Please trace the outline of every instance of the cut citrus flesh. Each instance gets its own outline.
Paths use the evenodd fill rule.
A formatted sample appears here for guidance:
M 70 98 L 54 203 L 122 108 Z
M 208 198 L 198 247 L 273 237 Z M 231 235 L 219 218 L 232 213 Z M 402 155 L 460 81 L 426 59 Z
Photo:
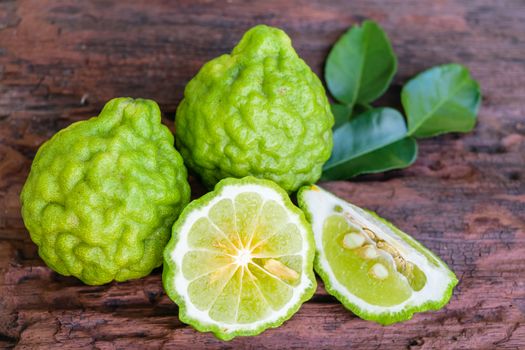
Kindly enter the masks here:
M 324 281 L 326 290 L 334 296 L 345 306 L 361 318 L 387 324 L 410 319 L 415 312 L 439 309 L 447 303 L 457 282 L 456 276 L 441 260 L 417 241 L 375 214 L 351 204 L 316 186 L 301 188 L 298 195 L 299 203 L 312 225 L 316 250 L 315 269 Z
M 313 273 L 314 245 L 310 226 L 301 210 L 292 204 L 286 192 L 271 181 L 247 177 L 242 179 L 226 179 L 217 184 L 215 190 L 194 201 L 187 206 L 174 226 L 172 238 L 166 247 L 163 280 L 167 293 L 179 306 L 180 319 L 201 331 L 211 331 L 221 339 L 228 340 L 239 335 L 255 335 L 268 328 L 278 326 L 293 315 L 299 308 L 301 304 L 313 295 L 316 285 Z

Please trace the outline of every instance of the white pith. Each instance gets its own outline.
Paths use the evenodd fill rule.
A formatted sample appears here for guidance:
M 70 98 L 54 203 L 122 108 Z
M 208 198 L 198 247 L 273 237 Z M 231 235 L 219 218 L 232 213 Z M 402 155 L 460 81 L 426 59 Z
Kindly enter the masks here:
M 430 301 L 440 301 L 447 290 L 451 280 L 450 273 L 447 267 L 438 262 L 438 266 L 432 265 L 425 256 L 406 243 L 403 239 L 394 234 L 389 227 L 378 221 L 370 214 L 362 209 L 343 200 L 314 185 L 311 190 L 303 191 L 303 198 L 311 217 L 315 243 L 317 248 L 318 262 L 321 268 L 328 277 L 332 288 L 342 295 L 351 303 L 359 306 L 363 311 L 374 314 L 399 312 L 410 306 L 418 306 Z M 396 248 L 406 260 L 415 264 L 427 275 L 427 282 L 421 290 L 413 292 L 409 298 L 400 304 L 392 306 L 383 306 L 373 305 L 353 294 L 343 285 L 338 281 L 324 254 L 322 240 L 324 221 L 331 215 L 336 213 L 333 208 L 337 205 L 341 206 L 345 212 L 349 212 L 359 223 L 363 223 L 375 233 L 384 232 L 392 232 L 391 235 L 382 234 L 381 238 Z
M 176 233 L 180 236 L 174 250 L 170 253 L 171 259 L 175 262 L 176 268 L 174 282 L 174 288 L 184 300 L 186 308 L 186 315 L 191 318 L 197 320 L 203 325 L 215 325 L 221 328 L 223 332 L 229 332 L 255 330 L 265 325 L 270 324 L 288 315 L 292 309 L 300 302 L 305 291 L 313 285 L 307 274 L 308 264 L 306 257 L 308 250 L 308 232 L 304 227 L 298 215 L 287 208 L 280 194 L 271 188 L 255 184 L 244 184 L 242 185 L 229 185 L 222 187 L 218 195 L 211 200 L 204 206 L 194 210 L 185 217 L 181 229 Z M 303 257 L 303 261 L 299 284 L 291 287 L 293 291 L 291 299 L 279 310 L 272 312 L 269 316 L 256 322 L 245 324 L 237 324 L 218 322 L 210 317 L 207 311 L 200 310 L 193 305 L 188 294 L 188 289 L 190 281 L 185 278 L 182 272 L 182 262 L 185 254 L 192 249 L 188 245 L 188 234 L 190 229 L 197 220 L 203 217 L 208 217 L 209 210 L 219 201 L 225 199 L 234 200 L 237 195 L 247 192 L 257 193 L 263 200 L 261 208 L 266 200 L 273 200 L 284 208 L 288 214 L 288 223 L 294 224 L 298 229 L 303 239 L 303 244 L 300 252 L 293 255 L 299 255 Z M 248 246 L 237 250 L 237 255 L 234 256 L 234 262 L 240 266 L 245 266 L 252 260 L 251 251 Z
M 237 254 L 235 257 L 235 263 L 239 266 L 246 266 L 251 262 L 252 258 L 252 252 L 250 249 L 246 249 L 242 248 L 244 249 L 239 249 L 237 250 Z

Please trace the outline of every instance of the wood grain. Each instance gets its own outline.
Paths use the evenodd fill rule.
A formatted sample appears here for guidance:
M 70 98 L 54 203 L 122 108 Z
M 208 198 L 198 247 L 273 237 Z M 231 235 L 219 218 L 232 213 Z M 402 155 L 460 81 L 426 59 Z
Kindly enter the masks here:
M 525 349 L 525 51 L 525 4 L 521 0 L 496 1 L 321 1 L 159 1 L 5 1 L 0 1 L 0 347 L 27 349 L 74 348 L 258 348 L 467 349 Z M 41 261 L 21 219 L 18 196 L 39 145 L 71 122 L 96 115 L 106 100 L 118 96 L 146 97 L 158 101 L 170 126 L 185 85 L 205 61 L 230 50 L 246 29 L 259 22 L 279 26 L 289 33 L 299 54 L 320 74 L 328 49 L 347 27 L 366 18 L 377 20 L 389 34 L 400 62 L 393 86 L 380 103 L 399 106 L 400 86 L 416 73 L 433 65 L 457 61 L 466 65 L 481 85 L 484 99 L 475 131 L 466 135 L 449 135 L 421 141 L 419 159 L 410 169 L 363 177 L 354 181 L 324 183 L 326 188 L 393 221 L 441 256 L 461 278 L 450 304 L 442 310 L 417 315 L 405 323 L 384 327 L 358 319 L 328 295 L 320 284 L 316 296 L 283 326 L 258 336 L 225 343 L 180 323 L 175 305 L 163 294 L 159 270 L 144 279 L 98 287 L 85 286 L 77 280 L 52 273 Z M 196 185 L 196 196 L 204 191 Z

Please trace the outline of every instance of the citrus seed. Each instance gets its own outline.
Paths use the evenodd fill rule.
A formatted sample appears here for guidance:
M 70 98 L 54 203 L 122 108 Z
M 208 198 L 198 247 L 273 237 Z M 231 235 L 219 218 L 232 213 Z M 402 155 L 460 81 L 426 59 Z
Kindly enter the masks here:
M 361 234 L 357 233 L 349 233 L 344 236 L 343 241 L 343 247 L 347 249 L 355 249 L 361 246 L 362 246 L 365 241 L 365 239 Z
M 274 259 L 268 259 L 264 264 L 264 268 L 274 275 L 284 280 L 290 281 L 294 281 L 298 279 L 299 275 L 295 270 L 291 269 L 279 261 Z
M 388 277 L 389 273 L 386 267 L 380 263 L 376 263 L 371 267 L 370 271 L 369 271 L 372 276 L 373 277 L 377 279 L 382 280 L 386 279 Z

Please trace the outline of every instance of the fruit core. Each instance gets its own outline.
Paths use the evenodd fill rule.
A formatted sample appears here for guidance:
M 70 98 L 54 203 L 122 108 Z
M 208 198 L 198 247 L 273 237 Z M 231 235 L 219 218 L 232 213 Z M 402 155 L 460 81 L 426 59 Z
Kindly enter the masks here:
M 247 266 L 252 260 L 252 254 L 251 250 L 243 248 L 238 250 L 235 259 L 236 264 L 240 266 Z

